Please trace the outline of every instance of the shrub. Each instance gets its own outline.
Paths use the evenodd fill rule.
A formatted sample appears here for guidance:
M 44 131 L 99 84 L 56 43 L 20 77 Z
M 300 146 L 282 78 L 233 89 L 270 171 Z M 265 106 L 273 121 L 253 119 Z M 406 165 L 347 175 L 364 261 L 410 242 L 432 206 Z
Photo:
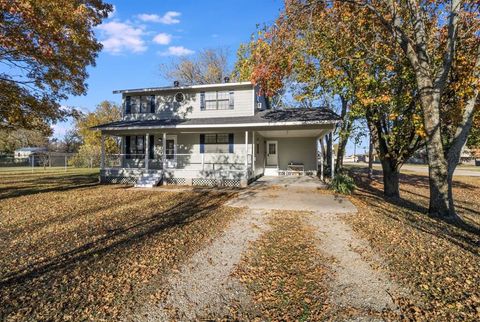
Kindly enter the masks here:
M 348 195 L 352 194 L 353 192 L 356 187 L 353 178 L 351 178 L 348 174 L 344 173 L 338 173 L 331 182 L 329 186 L 330 188 L 331 189 L 338 193 Z

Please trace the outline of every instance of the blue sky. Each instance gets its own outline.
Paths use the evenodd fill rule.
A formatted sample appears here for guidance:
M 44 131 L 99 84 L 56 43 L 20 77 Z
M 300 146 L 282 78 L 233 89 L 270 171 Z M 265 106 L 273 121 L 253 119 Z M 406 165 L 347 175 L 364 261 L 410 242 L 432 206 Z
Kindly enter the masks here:
M 94 110 L 96 105 L 103 100 L 110 100 L 120 103 L 120 96 L 112 94 L 112 90 L 119 89 L 159 86 L 168 84 L 159 73 L 160 64 L 169 62 L 182 55 L 190 55 L 204 48 L 227 47 L 231 53 L 232 64 L 238 47 L 243 42 L 247 42 L 256 28 L 256 24 L 270 23 L 274 21 L 283 5 L 283 0 L 231 0 L 225 1 L 215 0 L 176 0 L 146 1 L 119 0 L 111 2 L 115 7 L 113 14 L 94 30 L 98 39 L 105 45 L 97 59 L 95 67 L 89 67 L 88 92 L 86 96 L 72 97 L 61 104 L 76 107 L 85 112 Z M 70 126 L 70 122 L 60 122 L 54 126 L 54 136 L 62 137 Z

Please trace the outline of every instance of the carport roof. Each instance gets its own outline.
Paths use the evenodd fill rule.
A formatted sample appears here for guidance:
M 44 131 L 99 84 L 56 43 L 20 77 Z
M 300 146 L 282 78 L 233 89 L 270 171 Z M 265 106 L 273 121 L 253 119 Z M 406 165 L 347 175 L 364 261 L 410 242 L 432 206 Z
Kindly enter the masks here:
M 292 109 L 272 110 L 268 110 L 259 112 L 251 116 L 204 118 L 181 119 L 181 118 L 146 120 L 125 120 L 108 123 L 93 127 L 93 129 L 108 130 L 152 129 L 171 128 L 198 128 L 221 127 L 234 127 L 292 125 L 334 124 L 340 122 L 340 116 L 328 108 L 313 108 L 309 109 L 303 108 L 290 108 Z

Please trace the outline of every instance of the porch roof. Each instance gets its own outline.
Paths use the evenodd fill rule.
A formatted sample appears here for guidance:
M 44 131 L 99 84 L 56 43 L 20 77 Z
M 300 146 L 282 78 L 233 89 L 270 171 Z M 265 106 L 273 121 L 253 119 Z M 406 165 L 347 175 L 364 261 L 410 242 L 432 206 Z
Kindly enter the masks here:
M 139 120 L 123 120 L 100 125 L 93 127 L 93 129 L 106 130 L 159 129 L 167 128 L 192 129 L 197 128 L 248 127 L 254 127 L 263 126 L 267 127 L 297 125 L 335 124 L 341 121 L 340 116 L 328 108 L 314 108 L 310 109 L 300 108 L 291 108 L 293 109 L 273 110 L 268 110 L 259 112 L 251 116 L 204 118 L 181 119 L 183 118 L 161 119 Z

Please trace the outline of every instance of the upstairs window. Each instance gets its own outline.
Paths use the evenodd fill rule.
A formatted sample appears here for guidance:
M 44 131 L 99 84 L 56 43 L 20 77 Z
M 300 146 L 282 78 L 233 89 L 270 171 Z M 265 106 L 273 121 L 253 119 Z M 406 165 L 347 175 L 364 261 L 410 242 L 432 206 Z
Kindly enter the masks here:
M 200 100 L 201 110 L 221 110 L 234 109 L 234 91 L 216 91 L 212 92 L 200 92 Z
M 125 114 L 151 113 L 155 113 L 155 95 L 150 95 L 148 96 L 125 96 Z

